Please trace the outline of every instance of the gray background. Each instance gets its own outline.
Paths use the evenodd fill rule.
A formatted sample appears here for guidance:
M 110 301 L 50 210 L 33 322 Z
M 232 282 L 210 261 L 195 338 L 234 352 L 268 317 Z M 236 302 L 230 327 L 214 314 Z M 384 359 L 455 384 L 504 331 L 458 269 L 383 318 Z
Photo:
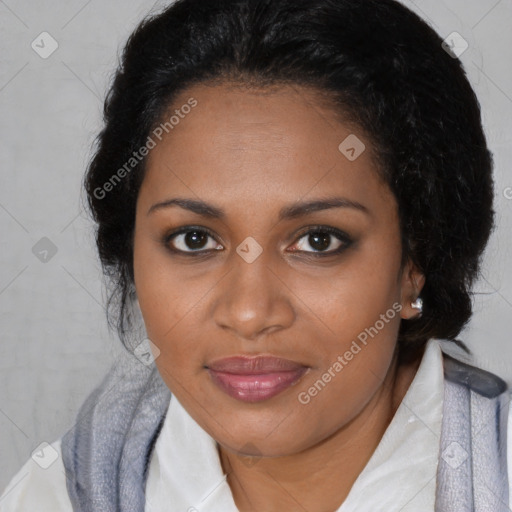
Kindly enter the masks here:
M 118 339 L 107 331 L 103 305 L 105 298 L 99 264 L 95 252 L 92 223 L 82 209 L 81 181 L 94 138 L 100 128 L 102 101 L 123 44 L 129 33 L 149 10 L 165 4 L 141 0 L 83 0 L 23 2 L 0 0 L 0 159 L 1 163 L 0 210 L 0 300 L 1 322 L 0 367 L 0 493 L 39 443 L 58 439 L 72 426 L 77 410 L 90 391 L 97 385 L 120 349 Z M 474 363 L 495 372 L 512 384 L 512 348 L 509 335 L 512 315 L 511 229 L 512 225 L 512 129 L 512 0 L 410 0 L 403 2 L 429 21 L 443 38 L 456 31 L 470 44 L 461 57 L 482 105 L 485 128 L 495 160 L 496 203 L 498 226 L 486 253 L 483 277 L 476 286 L 474 318 L 461 336 L 475 353 Z M 59 45 L 54 53 L 44 60 L 30 46 L 43 31 L 49 32 Z M 40 239 L 47 237 L 58 251 L 47 254 L 45 263 L 33 254 L 33 247 L 48 249 Z

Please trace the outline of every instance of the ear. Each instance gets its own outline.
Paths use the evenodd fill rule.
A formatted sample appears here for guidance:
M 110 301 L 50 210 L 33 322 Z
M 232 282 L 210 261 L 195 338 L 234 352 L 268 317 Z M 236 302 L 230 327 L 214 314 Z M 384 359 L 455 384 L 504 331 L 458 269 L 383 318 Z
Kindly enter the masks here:
M 410 319 L 419 316 L 418 310 L 412 307 L 411 304 L 413 302 L 418 298 L 425 283 L 425 277 L 409 259 L 402 272 L 401 279 L 401 303 L 402 307 L 401 312 L 401 318 L 406 319 Z

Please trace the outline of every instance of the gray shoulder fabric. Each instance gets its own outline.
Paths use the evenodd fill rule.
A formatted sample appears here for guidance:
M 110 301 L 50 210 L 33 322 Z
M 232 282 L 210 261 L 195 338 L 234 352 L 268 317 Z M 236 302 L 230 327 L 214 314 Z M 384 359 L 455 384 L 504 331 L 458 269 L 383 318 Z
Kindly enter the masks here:
M 171 394 L 154 365 L 146 366 L 133 356 L 124 353 L 119 361 L 114 365 L 98 387 L 92 392 L 81 407 L 74 426 L 63 436 L 61 447 L 67 480 L 67 488 L 74 512 L 143 512 L 145 505 L 145 485 L 147 468 L 150 452 L 168 407 Z
M 509 512 L 509 497 L 507 459 L 507 424 L 509 404 L 510 399 L 506 383 L 496 375 L 466 364 L 444 354 L 444 362 L 445 386 L 442 429 L 437 477 L 436 512 Z
M 75 424 L 62 438 L 61 450 L 67 478 L 67 488 L 74 512 L 144 512 L 147 465 L 172 395 L 154 365 L 147 367 L 136 358 L 127 354 L 116 363 L 100 384 L 89 396 L 81 407 Z M 435 512 L 510 512 L 508 505 L 508 478 L 506 454 L 507 421 L 509 398 L 505 382 L 495 375 L 465 364 L 444 354 L 445 385 L 442 429 L 437 477 L 436 505 Z

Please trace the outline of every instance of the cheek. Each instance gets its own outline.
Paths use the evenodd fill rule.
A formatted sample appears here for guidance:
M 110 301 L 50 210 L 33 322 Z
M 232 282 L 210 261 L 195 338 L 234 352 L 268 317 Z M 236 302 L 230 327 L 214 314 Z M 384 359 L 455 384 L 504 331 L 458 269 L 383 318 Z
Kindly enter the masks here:
M 172 331 L 173 327 L 184 315 L 187 309 L 187 299 L 182 295 L 183 291 L 174 275 L 175 271 L 165 260 L 164 248 L 157 248 L 154 241 L 143 235 L 139 235 L 136 230 L 134 240 L 134 278 L 137 295 L 149 338 L 162 349 L 162 340 Z
M 398 278 L 400 263 L 399 246 L 385 240 L 369 240 L 348 258 L 345 264 L 341 265 L 338 270 L 327 279 L 323 279 L 320 288 L 319 281 L 303 282 L 304 288 L 299 296 L 308 298 L 304 301 L 311 304 L 325 328 L 325 332 L 335 336 L 338 350 L 343 350 L 346 343 L 354 339 L 377 322 L 378 331 L 382 330 L 383 337 L 396 338 L 400 321 L 400 302 L 401 292 Z M 380 315 L 385 315 L 384 325 Z
M 296 391 L 295 398 L 299 404 L 297 413 L 308 426 L 307 430 L 312 437 L 308 442 L 317 442 L 333 433 L 342 425 L 346 425 L 361 412 L 378 391 L 387 375 L 393 359 L 400 322 L 401 305 L 398 301 L 399 294 L 395 282 L 388 278 L 354 270 L 350 275 L 335 283 L 336 290 L 330 289 L 330 299 L 317 304 L 328 329 L 323 329 L 325 336 L 315 336 L 321 354 L 320 363 Z
M 154 241 L 142 235 L 138 236 L 136 231 L 134 242 L 134 277 L 138 300 L 149 339 L 157 346 L 161 353 L 155 361 L 166 381 L 164 371 L 177 376 L 182 380 L 186 375 L 193 376 L 202 367 L 204 355 L 197 345 L 197 340 L 204 339 L 204 322 L 200 318 L 201 308 L 215 282 L 211 277 L 197 276 L 186 264 L 178 265 L 172 262 L 164 247 L 158 247 Z

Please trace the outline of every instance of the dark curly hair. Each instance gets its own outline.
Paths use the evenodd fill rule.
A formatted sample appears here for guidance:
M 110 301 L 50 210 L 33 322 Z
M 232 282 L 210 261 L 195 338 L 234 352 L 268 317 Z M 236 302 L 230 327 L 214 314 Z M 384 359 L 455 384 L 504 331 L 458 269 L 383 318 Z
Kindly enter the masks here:
M 455 341 L 472 314 L 471 286 L 479 272 L 481 256 L 494 225 L 492 162 L 481 124 L 480 106 L 459 60 L 445 50 L 438 34 L 410 10 L 394 0 L 178 0 L 160 13 L 147 17 L 130 36 L 104 105 L 104 127 L 98 137 L 95 154 L 84 178 L 88 202 L 97 226 L 96 240 L 102 265 L 111 286 L 107 309 L 110 326 L 115 326 L 126 348 L 126 336 L 133 326 L 133 307 L 136 296 L 133 281 L 133 237 L 137 196 L 144 174 L 145 157 L 111 187 L 104 186 L 146 141 L 152 129 L 160 123 L 177 94 L 194 84 L 234 83 L 249 87 L 266 87 L 282 84 L 309 86 L 331 98 L 331 108 L 353 122 L 368 136 L 378 157 L 379 170 L 398 202 L 403 251 L 402 264 L 410 259 L 427 278 L 421 293 L 425 310 L 420 319 L 402 320 L 398 340 L 401 354 L 413 353 L 433 337 Z

